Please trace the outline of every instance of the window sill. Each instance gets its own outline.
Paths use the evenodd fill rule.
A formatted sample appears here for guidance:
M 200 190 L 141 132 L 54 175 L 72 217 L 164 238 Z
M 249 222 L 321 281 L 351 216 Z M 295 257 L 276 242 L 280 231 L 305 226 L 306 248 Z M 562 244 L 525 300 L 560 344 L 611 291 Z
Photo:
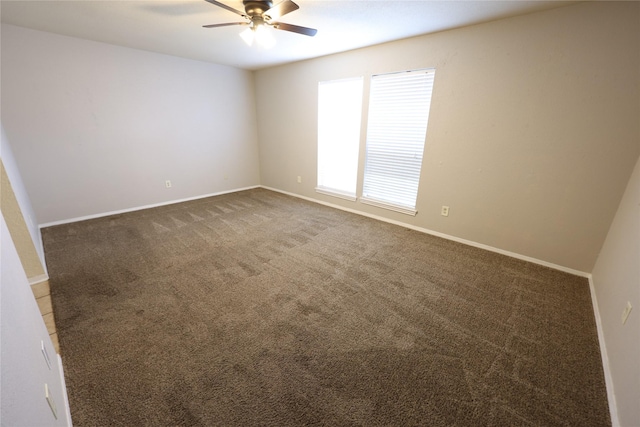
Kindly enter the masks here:
M 412 216 L 414 216 L 418 213 L 416 209 L 407 207 L 393 204 L 390 203 L 364 197 L 360 197 L 359 201 L 366 204 L 390 210 Z
M 354 194 L 345 193 L 337 191 L 338 190 L 329 189 L 321 187 L 316 187 L 315 190 L 319 193 L 339 198 L 355 202 L 357 199 Z

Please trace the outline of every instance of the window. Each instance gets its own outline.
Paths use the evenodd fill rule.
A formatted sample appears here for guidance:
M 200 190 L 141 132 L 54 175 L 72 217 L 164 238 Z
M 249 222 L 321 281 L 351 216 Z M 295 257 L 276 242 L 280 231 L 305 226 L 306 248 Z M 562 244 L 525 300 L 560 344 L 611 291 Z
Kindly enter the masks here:
M 362 202 L 414 215 L 422 162 L 435 70 L 430 69 L 372 76 L 368 118 L 365 165 Z
M 343 80 L 320 82 L 318 94 L 318 178 L 316 191 L 356 201 L 356 192 L 361 121 L 363 77 Z

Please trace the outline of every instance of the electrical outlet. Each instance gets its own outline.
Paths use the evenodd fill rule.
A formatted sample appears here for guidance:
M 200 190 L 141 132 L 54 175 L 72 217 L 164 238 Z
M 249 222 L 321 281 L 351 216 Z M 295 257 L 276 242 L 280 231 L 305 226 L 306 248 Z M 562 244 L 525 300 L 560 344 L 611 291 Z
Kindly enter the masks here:
M 627 304 L 624 310 L 623 311 L 621 319 L 622 320 L 622 324 L 625 324 L 631 312 L 633 307 L 629 301 L 627 301 Z
M 297 176 L 297 183 L 301 183 L 302 181 L 302 180 L 301 176 Z
M 172 186 L 171 182 L 170 180 L 166 180 L 165 183 L 166 188 L 171 188 Z
M 447 217 L 449 214 L 449 206 L 442 206 L 441 211 L 441 215 Z

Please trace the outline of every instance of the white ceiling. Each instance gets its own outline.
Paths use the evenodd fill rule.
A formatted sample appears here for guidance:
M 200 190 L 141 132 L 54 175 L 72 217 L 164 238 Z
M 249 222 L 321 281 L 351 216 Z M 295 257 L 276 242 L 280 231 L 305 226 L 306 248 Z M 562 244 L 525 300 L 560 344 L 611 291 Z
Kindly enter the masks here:
M 410 37 L 567 5 L 574 1 L 450 1 L 338 0 L 294 0 L 301 8 L 281 18 L 279 21 L 318 29 L 318 35 L 311 37 L 271 29 L 277 41 L 276 46 L 268 50 L 257 46 L 247 47 L 238 35 L 245 27 L 236 26 L 208 29 L 201 28 L 206 24 L 242 21 L 240 16 L 201 0 L 133 1 L 112 0 L 100 1 L 63 1 L 53 0 L 39 1 L 23 0 L 15 1 L 1 0 L 0 5 L 1 21 L 5 23 L 102 42 L 253 70 Z M 243 12 L 241 0 L 218 0 Z

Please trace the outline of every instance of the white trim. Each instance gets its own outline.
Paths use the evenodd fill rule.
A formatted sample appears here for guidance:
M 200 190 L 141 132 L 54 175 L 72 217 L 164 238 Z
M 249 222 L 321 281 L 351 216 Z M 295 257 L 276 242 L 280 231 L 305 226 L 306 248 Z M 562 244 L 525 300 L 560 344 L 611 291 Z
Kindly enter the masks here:
M 362 196 L 359 200 L 362 203 L 397 212 L 413 216 L 414 216 L 418 213 L 415 209 L 402 207 L 402 206 L 373 199 Z
M 42 249 L 42 257 L 41 261 L 44 272 L 44 274 L 46 277 L 45 281 L 49 279 L 48 274 L 48 268 L 46 262 L 46 256 L 44 248 L 44 244 L 40 227 L 38 227 L 38 232 L 37 234 L 39 239 L 40 247 L 41 251 Z M 30 280 L 30 284 L 32 284 L 31 282 Z
M 397 225 L 417 231 L 443 238 L 449 240 L 508 256 L 514 258 L 544 266 L 578 276 L 588 278 L 591 274 L 577 270 L 545 261 L 486 245 L 424 228 L 372 214 L 307 197 L 262 185 L 261 188 L 277 192 L 320 204 L 360 215 L 385 222 Z
M 39 275 L 28 279 L 28 282 L 30 286 L 33 286 L 46 281 L 50 279 L 49 278 L 48 274 L 44 273 L 46 274 Z
M 620 427 L 620 424 L 618 416 L 617 407 L 613 382 L 604 335 L 603 327 L 598 305 L 593 279 L 591 274 L 589 274 L 588 279 L 596 325 L 605 380 L 612 427 Z
M 114 215 L 136 211 L 163 206 L 201 199 L 231 193 L 253 189 L 261 187 L 260 185 L 246 187 L 229 190 L 186 198 L 153 204 L 102 213 L 73 218 L 62 220 L 39 224 L 40 229 L 52 226 L 65 224 Z
M 315 188 L 316 192 L 327 195 L 355 202 L 357 199 L 355 195 L 351 194 L 344 193 L 337 190 L 334 190 L 323 187 L 317 187 Z
M 67 391 L 64 373 L 62 360 L 60 355 L 57 354 L 60 378 L 62 389 L 64 401 L 64 405 L 68 423 L 67 422 L 68 427 L 72 427 L 72 421 Z

